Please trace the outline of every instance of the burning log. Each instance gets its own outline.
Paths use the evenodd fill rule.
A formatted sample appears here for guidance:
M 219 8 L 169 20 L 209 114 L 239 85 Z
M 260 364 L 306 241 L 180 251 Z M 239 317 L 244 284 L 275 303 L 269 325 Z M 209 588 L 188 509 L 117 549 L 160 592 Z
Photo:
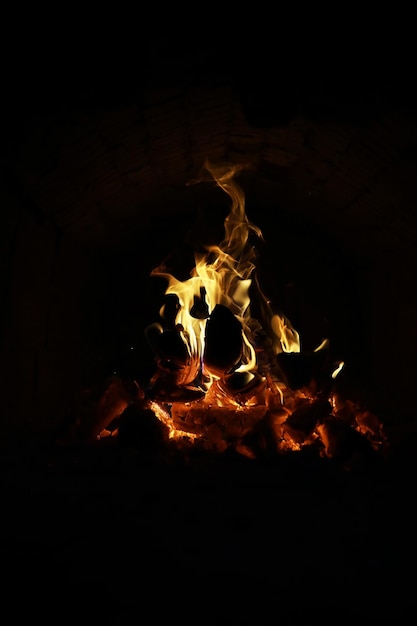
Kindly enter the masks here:
M 193 318 L 201 320 L 208 318 L 210 314 L 208 305 L 206 301 L 206 289 L 203 285 L 200 288 L 200 296 L 195 295 L 193 299 L 193 305 L 190 310 L 190 314 Z
M 197 355 L 190 354 L 188 333 L 182 324 L 176 322 L 176 317 L 180 309 L 179 298 L 174 294 L 167 294 L 163 310 L 165 329 L 158 323 L 152 324 L 146 328 L 145 335 L 156 357 L 158 368 L 164 372 L 164 378 L 168 388 L 178 386 L 191 384 L 198 376 L 200 368 L 200 362 Z
M 241 454 L 250 458 L 274 458 L 277 454 L 282 436 L 281 431 L 282 423 L 288 415 L 283 409 L 280 414 L 268 411 L 254 426 L 251 431 L 244 435 L 241 440 L 236 443 L 236 450 Z
M 231 210 L 224 222 L 225 238 L 217 245 L 199 246 L 195 253 L 195 265 L 186 281 L 179 280 L 162 264 L 150 273 L 167 279 L 166 301 L 160 312 L 164 326 L 156 322 L 144 331 L 156 357 L 157 370 L 150 382 L 148 395 L 155 410 L 155 416 L 169 428 L 169 437 L 178 441 L 199 441 L 203 448 L 220 451 L 231 448 L 249 456 L 265 453 L 298 450 L 310 443 L 323 452 L 322 456 L 345 458 L 368 447 L 368 437 L 380 444 L 381 434 L 378 423 L 370 414 L 350 412 L 350 407 L 337 407 L 333 393 L 333 382 L 344 362 L 332 363 L 326 339 L 314 352 L 300 352 L 300 336 L 285 315 L 275 313 L 253 274 L 255 256 L 252 236 L 262 237 L 261 231 L 247 220 L 244 208 L 244 194 L 233 179 L 240 168 L 214 168 L 207 164 L 207 168 L 217 185 L 231 197 Z M 252 295 L 259 300 L 259 319 L 253 317 Z
M 295 410 L 288 417 L 282 425 L 283 430 L 288 434 L 295 443 L 302 444 L 310 439 L 318 424 L 322 422 L 327 416 L 331 414 L 332 408 L 330 403 L 326 398 L 325 400 L 319 399 L 312 401 L 308 399 L 302 399 Z
M 212 374 L 221 377 L 230 372 L 238 365 L 242 356 L 243 344 L 241 324 L 234 314 L 225 306 L 221 304 L 217 304 L 214 308 L 210 316 L 207 321 L 205 337 L 205 346 L 203 358 L 205 369 Z
M 204 389 L 193 385 L 182 385 L 181 380 L 182 372 L 175 370 L 166 370 L 159 364 L 159 368 L 155 374 L 151 379 L 147 392 L 149 398 L 158 402 L 164 403 L 183 402 L 194 402 L 204 397 L 205 393 Z
M 186 345 L 181 335 L 184 330 L 180 325 L 171 330 L 163 330 L 159 324 L 155 324 L 147 328 L 147 338 L 151 345 L 159 360 L 164 363 L 172 369 L 184 368 L 189 363 L 189 357 Z
M 124 410 L 119 419 L 118 430 L 118 439 L 122 445 L 131 446 L 144 453 L 153 453 L 158 452 L 164 447 L 168 440 L 169 434 L 169 430 L 167 426 L 160 421 L 156 419 L 154 413 L 144 401 L 135 401 Z
M 384 427 L 380 420 L 373 412 L 362 407 L 357 403 L 350 400 L 343 400 L 339 397 L 335 396 L 335 403 L 336 407 L 333 412 L 335 416 L 341 419 L 346 423 L 350 425 L 367 438 L 375 449 L 379 448 L 383 445 L 387 445 L 387 437 L 384 431 Z
M 219 391 L 232 398 L 234 401 L 243 406 L 252 406 L 258 404 L 265 404 L 265 398 L 266 378 L 256 373 L 248 372 L 235 372 L 222 378 L 217 383 Z
M 159 368 L 169 374 L 174 384 L 180 385 L 184 385 L 192 383 L 198 375 L 200 367 L 199 359 L 190 356 L 184 336 L 184 328 L 179 324 L 173 329 L 164 331 L 159 324 L 154 324 L 147 328 L 146 336 L 153 349 L 157 356 L 157 363 Z
M 329 352 L 326 347 L 310 353 L 302 352 L 281 352 L 277 354 L 276 359 L 287 385 L 293 390 L 298 390 L 305 389 L 315 393 L 319 391 L 332 380 L 331 375 L 334 368 L 330 368 L 329 359 Z
M 163 331 L 162 327 L 158 324 L 153 324 L 147 328 L 146 333 L 147 338 L 157 356 L 156 361 L 158 370 L 150 382 L 150 390 L 154 398 L 159 398 L 166 401 L 170 398 L 182 400 L 200 397 L 202 392 L 197 389 L 193 392 L 185 391 L 183 388 L 193 383 L 199 377 L 201 365 L 198 358 L 189 354 L 184 337 L 184 328 L 179 324 L 172 330 Z
M 374 450 L 369 440 L 355 429 L 350 426 L 343 420 L 333 415 L 328 415 L 317 427 L 317 431 L 324 446 L 323 451 L 324 456 L 338 461 L 346 465 L 352 464 L 355 460 L 364 461 L 374 458 Z
M 73 423 L 70 427 L 69 438 L 81 442 L 89 442 L 97 439 L 104 430 L 109 428 L 112 422 L 118 418 L 132 402 L 144 397 L 144 392 L 135 381 L 124 381 L 116 376 L 107 379 L 101 384 L 82 390 L 79 396 L 74 412 Z

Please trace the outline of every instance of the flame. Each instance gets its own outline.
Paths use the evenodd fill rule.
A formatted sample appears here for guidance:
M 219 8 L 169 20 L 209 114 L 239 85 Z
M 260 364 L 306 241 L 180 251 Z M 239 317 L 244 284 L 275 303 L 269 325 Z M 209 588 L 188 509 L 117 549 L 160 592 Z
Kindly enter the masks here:
M 283 351 L 288 353 L 291 352 L 300 352 L 300 340 L 298 332 L 292 327 L 289 321 L 285 316 L 281 316 L 274 314 L 271 319 L 271 327 L 275 337 L 274 348 L 275 352 Z
M 285 315 L 274 310 L 261 288 L 257 279 L 253 238 L 263 239 L 262 232 L 248 220 L 245 210 L 245 196 L 235 178 L 242 166 L 214 167 L 206 163 L 206 170 L 215 184 L 229 196 L 232 205 L 224 223 L 224 239 L 217 245 L 208 245 L 194 252 L 195 263 L 187 280 L 180 280 L 162 264 L 152 270 L 151 275 L 166 278 L 166 302 L 159 311 L 161 320 L 147 327 L 145 334 L 155 353 L 157 368 L 146 393 L 136 382 L 132 385 L 117 379 L 111 381 L 97 405 L 92 404 L 91 433 L 99 438 L 115 437 L 126 408 L 133 404 L 139 420 L 144 417 L 145 430 L 148 410 L 155 416 L 163 438 L 171 440 L 182 449 L 201 444 L 203 449 L 222 453 L 231 445 L 237 453 L 252 459 L 265 452 L 297 452 L 308 446 L 316 446 L 321 457 L 338 458 L 347 468 L 362 455 L 386 446 L 387 440 L 382 424 L 373 412 L 343 398 L 332 390 L 333 381 L 343 369 L 344 361 L 330 362 L 329 340 L 325 339 L 313 352 L 302 352 L 299 334 Z
M 251 234 L 263 240 L 262 231 L 249 221 L 245 209 L 245 195 L 235 179 L 241 168 L 237 166 L 227 167 L 215 167 L 207 162 L 205 166 L 218 186 L 230 197 L 231 203 L 230 211 L 224 222 L 225 237 L 219 245 L 208 245 L 201 251 L 194 252 L 195 265 L 190 274 L 190 278 L 184 281 L 179 280 L 161 265 L 151 271 L 151 276 L 161 276 L 169 283 L 164 294 L 178 297 L 178 308 L 175 320 L 175 325 L 184 343 L 191 361 L 201 363 L 203 374 L 207 375 L 211 382 L 219 376 L 208 370 L 202 360 L 205 344 L 206 323 L 217 304 L 227 307 L 242 325 L 243 352 L 241 362 L 235 371 L 240 372 L 254 371 L 258 368 L 254 334 L 259 326 L 258 322 L 251 317 L 250 298 L 249 292 L 253 284 L 252 275 L 255 268 L 255 248 L 250 242 Z M 275 353 L 282 351 L 291 352 L 300 350 L 299 335 L 287 318 L 271 311 L 269 303 L 257 285 L 259 293 L 270 318 L 270 328 L 272 332 L 273 348 Z M 204 314 L 195 314 L 196 303 L 200 310 L 205 310 Z M 165 306 L 160 312 L 162 318 L 165 314 Z
M 187 280 L 180 280 L 162 264 L 151 271 L 151 276 L 163 277 L 167 282 L 165 294 L 174 298 L 160 309 L 161 322 L 150 325 L 145 331 L 156 354 L 158 369 L 151 381 L 157 391 L 149 405 L 158 420 L 168 428 L 170 439 L 208 440 L 209 446 L 223 452 L 231 440 L 241 454 L 252 457 L 253 450 L 244 439 L 261 422 L 265 423 L 278 451 L 300 450 L 305 446 L 321 442 L 322 454 L 329 456 L 336 454 L 342 425 L 349 425 L 373 439 L 373 446 L 385 440 L 377 418 L 364 412 L 353 415 L 353 409 L 346 405 L 342 406 L 330 392 L 329 382 L 337 377 L 344 366 L 344 361 L 333 362 L 333 370 L 328 365 L 329 340 L 325 338 L 312 354 L 302 354 L 299 334 L 285 315 L 274 310 L 260 287 L 255 270 L 256 251 L 252 238 L 264 239 L 261 230 L 249 221 L 245 209 L 245 196 L 236 179 L 243 166 L 214 166 L 206 161 L 205 168 L 212 180 L 230 199 L 230 210 L 224 221 L 224 239 L 217 245 L 208 245 L 194 252 L 195 263 Z M 252 317 L 251 302 L 252 295 L 259 306 L 258 318 Z M 214 333 L 218 345 L 213 348 L 209 339 L 216 319 L 218 326 Z
M 337 366 L 335 370 L 332 373 L 332 378 L 335 379 L 341 371 L 342 370 L 344 366 L 344 362 L 342 361 L 340 361 Z

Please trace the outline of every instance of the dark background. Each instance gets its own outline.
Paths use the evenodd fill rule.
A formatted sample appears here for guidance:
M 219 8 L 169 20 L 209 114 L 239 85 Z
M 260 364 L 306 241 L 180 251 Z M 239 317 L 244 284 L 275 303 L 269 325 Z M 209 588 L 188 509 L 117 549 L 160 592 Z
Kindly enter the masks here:
M 60 605 L 77 612 L 86 608 L 128 619 L 142 615 L 145 607 L 160 616 L 165 597 L 174 596 L 169 609 L 183 616 L 190 604 L 198 622 L 210 611 L 219 620 L 226 614 L 285 617 L 293 623 L 324 615 L 396 621 L 411 604 L 415 546 L 412 504 L 415 442 L 416 266 L 416 107 L 413 78 L 414 40 L 405 32 L 407 19 L 365 22 L 355 12 L 349 20 L 335 19 L 323 29 L 319 15 L 301 25 L 282 14 L 268 27 L 271 15 L 247 16 L 231 26 L 199 17 L 192 22 L 145 14 L 116 23 L 69 8 L 55 15 L 5 15 L 2 61 L 2 327 L 2 403 L 3 561 L 12 589 L 59 589 Z M 182 260 L 183 247 L 199 219 L 218 233 L 225 206 L 203 186 L 187 186 L 199 174 L 205 159 L 249 163 L 241 178 L 249 218 L 263 230 L 265 241 L 260 244 L 260 273 L 265 293 L 287 314 L 310 350 L 328 333 L 335 355 L 347 361 L 343 382 L 349 395 L 377 413 L 386 425 L 393 448 L 389 457 L 347 473 L 340 465 L 307 456 L 250 463 L 241 458 L 183 458 L 116 444 L 56 448 L 55 437 L 72 410 L 78 393 L 116 371 L 146 381 L 155 367 L 142 330 L 157 317 L 164 286 L 149 273 L 167 254 Z M 42 615 L 49 602 L 33 604 L 33 612 Z M 96 608 L 96 593 L 106 596 Z

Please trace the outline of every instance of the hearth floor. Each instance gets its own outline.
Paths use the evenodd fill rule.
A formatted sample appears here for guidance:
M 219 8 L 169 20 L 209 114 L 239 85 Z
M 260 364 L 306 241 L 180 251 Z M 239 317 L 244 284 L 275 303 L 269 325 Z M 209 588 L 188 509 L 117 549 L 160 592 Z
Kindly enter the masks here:
M 296 623 L 315 618 L 397 620 L 404 617 L 415 604 L 415 576 L 413 572 L 416 552 L 413 475 L 415 458 L 398 455 L 377 462 L 375 466 L 346 471 L 330 462 L 295 455 L 266 461 L 253 461 L 236 455 L 183 457 L 176 455 L 144 454 L 113 441 L 95 446 L 27 446 L 3 449 L 1 469 L 2 493 L 2 565 L 6 575 L 3 596 L 6 601 L 10 598 L 8 589 L 19 594 L 22 602 L 13 601 L 14 610 L 41 616 L 59 605 L 62 612 L 91 611 L 94 616 L 111 615 L 120 620 L 142 616 L 145 609 L 153 612 L 154 618 L 172 616 L 200 623 L 220 623 L 228 616 L 243 624 L 252 614 L 261 624 L 269 615 Z M 28 594 L 37 597 L 28 604 L 23 600 Z

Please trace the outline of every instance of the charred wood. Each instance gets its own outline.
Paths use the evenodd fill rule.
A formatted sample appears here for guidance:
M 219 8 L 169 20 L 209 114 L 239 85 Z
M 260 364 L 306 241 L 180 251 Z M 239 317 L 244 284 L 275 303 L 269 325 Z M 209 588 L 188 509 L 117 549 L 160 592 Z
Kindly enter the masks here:
M 164 304 L 162 308 L 162 312 L 165 326 L 166 331 L 167 330 L 175 328 L 177 315 L 181 307 L 178 296 L 175 294 L 165 294 L 164 299 Z
M 152 348 L 156 356 L 156 360 L 157 370 L 151 381 L 150 386 L 153 394 L 168 396 L 174 392 L 175 387 L 183 385 L 191 385 L 200 375 L 201 366 L 198 355 L 191 355 L 186 344 L 182 326 L 178 325 L 172 330 L 163 331 L 162 327 L 158 324 L 153 324 L 146 329 L 146 337 Z M 162 389 L 165 384 L 166 390 Z
M 263 418 L 259 420 L 249 432 L 243 436 L 241 441 L 236 446 L 237 451 L 252 458 L 270 459 L 277 456 L 278 446 L 278 439 L 277 432 L 276 417 L 268 411 Z
M 205 392 L 202 388 L 186 383 L 189 377 L 192 383 L 195 379 L 188 369 L 184 368 L 171 370 L 162 367 L 162 364 L 160 363 L 157 371 L 151 379 L 147 392 L 149 399 L 164 403 L 181 402 L 193 402 L 200 399 L 205 396 Z
M 151 453 L 160 451 L 164 446 L 168 440 L 169 432 L 168 427 L 159 420 L 155 418 L 154 412 L 143 402 L 133 402 L 124 410 L 119 419 L 118 430 L 118 438 L 121 444 L 125 446 L 131 446 L 144 453 Z
M 291 389 L 296 390 L 306 389 L 316 392 L 320 391 L 324 385 L 328 385 L 331 380 L 332 369 L 330 369 L 329 358 L 329 354 L 327 348 L 310 353 L 300 352 L 282 352 L 277 354 L 276 358 L 286 383 Z
M 225 305 L 217 304 L 214 308 L 206 323 L 205 348 L 203 357 L 205 369 L 212 374 L 219 376 L 223 376 L 233 370 L 239 363 L 242 356 L 243 345 L 242 330 L 240 322 L 230 310 Z
M 115 376 L 104 380 L 101 384 L 82 390 L 78 396 L 71 425 L 67 434 L 68 441 L 87 442 L 96 440 L 103 429 L 108 428 L 112 422 L 118 418 L 131 403 L 144 397 L 144 392 L 135 381 L 125 381 Z
M 163 330 L 159 324 L 154 324 L 146 329 L 146 337 L 158 359 L 168 364 L 172 364 L 178 367 L 182 367 L 188 363 L 189 357 L 187 347 L 181 334 L 183 330 L 180 325 L 170 330 Z
M 328 415 L 317 427 L 317 431 L 323 444 L 323 455 L 336 460 L 344 464 L 348 464 L 358 460 L 365 461 L 374 458 L 374 450 L 369 440 L 355 429 L 350 426 L 343 420 L 333 415 Z
M 236 372 L 227 375 L 218 381 L 218 386 L 220 390 L 240 404 L 243 405 L 264 404 L 266 382 L 266 378 L 255 373 L 247 372 Z
M 332 409 L 329 401 L 320 399 L 313 401 L 306 399 L 299 402 L 296 408 L 286 420 L 283 425 L 283 429 L 292 439 L 295 443 L 304 443 L 313 433 L 317 425 L 325 419 L 330 414 Z
M 209 309 L 208 305 L 206 301 L 206 290 L 204 286 L 200 288 L 200 296 L 194 296 L 193 306 L 192 306 L 190 311 L 190 315 L 196 319 L 207 319 L 209 316 Z

